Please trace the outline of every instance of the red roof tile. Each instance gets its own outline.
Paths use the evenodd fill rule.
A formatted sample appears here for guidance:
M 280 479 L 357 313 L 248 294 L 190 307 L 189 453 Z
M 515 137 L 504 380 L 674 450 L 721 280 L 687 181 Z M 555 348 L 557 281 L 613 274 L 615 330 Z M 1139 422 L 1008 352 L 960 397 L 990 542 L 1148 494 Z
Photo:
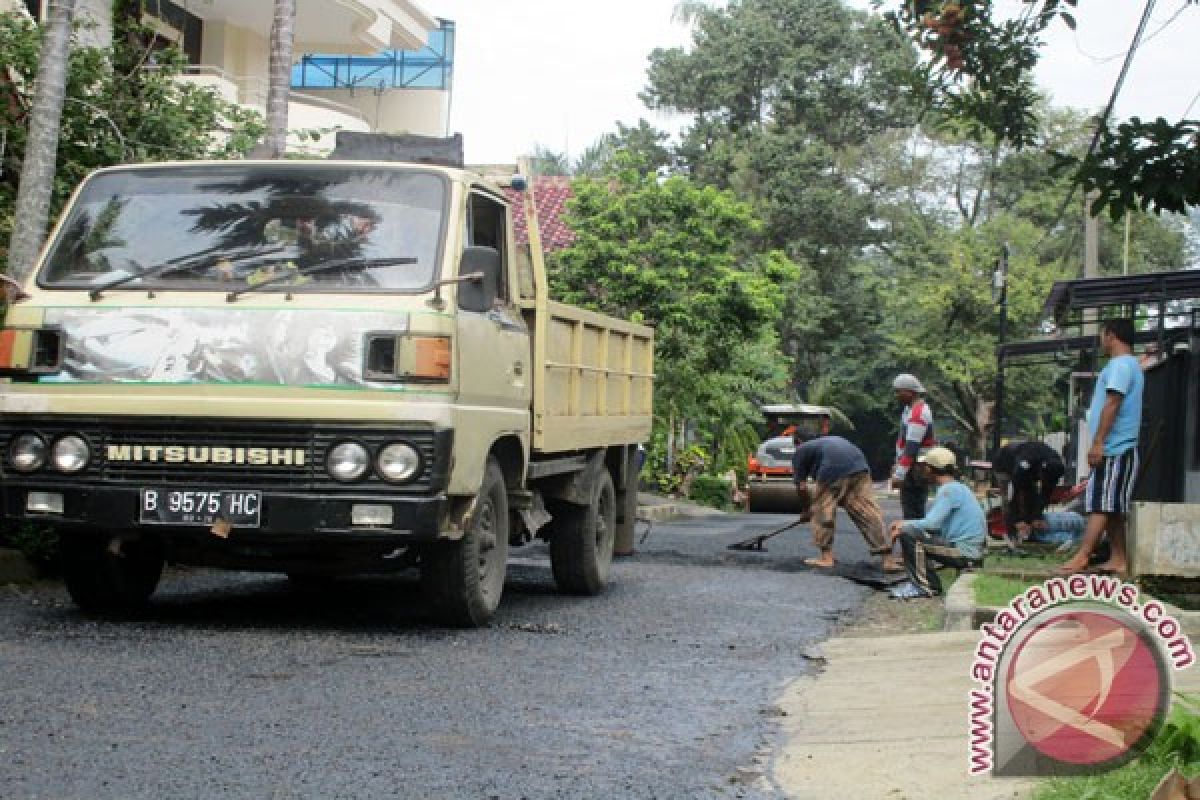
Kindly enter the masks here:
M 523 192 L 505 189 L 513 208 L 515 235 L 518 247 L 528 243 L 524 206 L 524 202 L 531 190 L 535 196 L 538 224 L 544 253 L 567 248 L 574 242 L 575 234 L 564 220 L 566 202 L 571 196 L 571 178 L 566 176 L 540 176 L 532 179 L 532 187 Z

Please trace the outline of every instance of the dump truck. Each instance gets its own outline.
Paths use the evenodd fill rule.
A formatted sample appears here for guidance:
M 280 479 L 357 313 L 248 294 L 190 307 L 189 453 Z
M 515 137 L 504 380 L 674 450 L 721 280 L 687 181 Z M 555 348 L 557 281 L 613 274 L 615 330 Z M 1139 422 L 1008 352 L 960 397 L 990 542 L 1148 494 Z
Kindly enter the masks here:
M 806 510 L 807 504 L 804 494 L 794 484 L 792 460 L 795 452 L 793 437 L 798 429 L 811 438 L 828 434 L 831 429 L 832 414 L 828 407 L 803 404 L 776 404 L 760 406 L 767 429 L 766 437 L 754 453 L 747 457 L 747 481 L 746 498 L 747 510 L 751 512 L 789 512 L 800 513 Z
M 308 585 L 332 576 L 417 570 L 433 610 L 446 623 L 473 627 L 487 623 L 501 599 L 509 548 L 545 539 L 556 585 L 565 593 L 596 594 L 608 581 L 614 547 L 629 549 L 636 512 L 637 446 L 650 435 L 654 342 L 651 328 L 550 300 L 534 202 L 512 203 L 505 192 L 525 188 L 521 176 L 479 173 L 463 166 L 461 140 L 342 134 L 331 159 L 144 164 L 98 170 L 79 185 L 0 330 L 0 445 L 4 452 L 0 488 L 6 520 L 50 526 L 59 532 L 65 585 L 76 604 L 91 611 L 126 609 L 148 601 L 167 563 L 281 573 Z M 513 213 L 524 214 L 529 244 L 517 246 Z

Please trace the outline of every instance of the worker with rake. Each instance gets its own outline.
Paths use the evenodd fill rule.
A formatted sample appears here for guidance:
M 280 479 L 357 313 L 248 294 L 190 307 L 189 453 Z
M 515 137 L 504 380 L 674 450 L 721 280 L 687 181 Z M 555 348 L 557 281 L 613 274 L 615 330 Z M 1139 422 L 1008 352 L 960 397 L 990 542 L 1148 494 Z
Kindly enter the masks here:
M 808 566 L 827 569 L 834 567 L 833 547 L 836 511 L 839 507 L 845 510 L 865 539 L 872 554 L 882 556 L 883 571 L 904 571 L 903 562 L 891 556 L 892 546 L 885 536 L 882 511 L 876 501 L 866 457 L 859 448 L 840 436 L 826 435 L 807 440 L 803 433 L 798 432 L 793 436 L 797 446 L 793 458 L 794 480 L 801 491 L 808 479 L 815 480 L 815 489 L 812 493 L 810 511 L 811 516 L 810 527 L 820 556 L 803 561 Z

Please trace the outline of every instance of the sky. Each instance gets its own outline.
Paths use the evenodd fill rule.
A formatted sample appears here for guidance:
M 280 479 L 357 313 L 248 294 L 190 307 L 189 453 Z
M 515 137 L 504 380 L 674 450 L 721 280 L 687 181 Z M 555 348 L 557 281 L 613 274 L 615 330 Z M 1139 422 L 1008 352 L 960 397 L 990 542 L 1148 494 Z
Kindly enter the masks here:
M 456 21 L 458 34 L 450 128 L 463 133 L 469 163 L 510 163 L 537 145 L 576 156 L 620 121 L 630 125 L 642 116 L 661 129 L 676 131 L 685 119 L 649 111 L 637 97 L 645 85 L 647 57 L 655 47 L 688 46 L 689 31 L 671 18 L 678 0 L 608 0 L 602 3 L 584 3 L 579 0 L 418 0 L 430 14 Z M 1057 104 L 1099 111 L 1107 101 L 1144 6 L 1140 0 L 1105 0 L 1104 4 L 1080 2 L 1075 33 L 1059 21 L 1048 34 L 1036 79 Z M 1192 118 L 1200 115 L 1200 47 L 1192 42 L 1200 33 L 1200 7 L 1183 0 L 1158 0 L 1146 33 L 1150 37 L 1137 52 L 1116 107 L 1116 116 L 1179 119 L 1193 100 Z M 999 0 L 1000 6 L 1020 7 L 1018 0 Z M 851 5 L 867 9 L 867 0 L 852 0 Z

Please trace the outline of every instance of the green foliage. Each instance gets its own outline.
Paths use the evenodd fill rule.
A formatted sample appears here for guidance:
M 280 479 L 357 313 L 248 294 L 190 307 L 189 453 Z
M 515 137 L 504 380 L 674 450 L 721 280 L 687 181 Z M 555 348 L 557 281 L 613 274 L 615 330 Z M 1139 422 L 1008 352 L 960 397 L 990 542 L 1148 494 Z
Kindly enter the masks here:
M 695 503 L 723 510 L 732 509 L 732 488 L 729 481 L 721 477 L 710 475 L 698 475 L 692 483 L 689 498 Z
M 153 66 L 147 66 L 150 55 L 138 34 L 141 16 L 117 14 L 115 21 L 114 46 L 110 49 L 74 47 L 71 55 L 51 210 L 56 216 L 69 194 L 89 171 L 101 167 L 133 162 L 235 157 L 246 153 L 260 137 L 263 129 L 258 113 L 225 102 L 213 90 L 177 80 L 185 64 L 182 54 L 172 48 L 153 51 Z M 7 241 L 27 132 L 24 112 L 31 101 L 40 45 L 38 28 L 17 13 L 0 15 L 0 62 L 6 65 L 14 82 L 5 84 L 15 102 L 0 102 L 0 132 L 5 142 L 0 171 L 0 241 Z
M 712 463 L 710 454 L 703 446 L 696 444 L 691 445 L 674 454 L 669 453 L 667 445 L 667 436 L 659 427 L 652 435 L 652 440 L 643 474 L 648 476 L 650 481 L 660 492 L 670 495 L 676 495 L 684 492 L 685 484 L 708 471 Z
M 552 291 L 563 301 L 642 321 L 656 327 L 656 411 L 662 425 L 697 419 L 716 450 L 716 463 L 721 466 L 746 458 L 744 448 L 759 415 L 755 404 L 779 395 L 786 383 L 787 365 L 774 332 L 789 291 L 812 276 L 781 252 L 761 246 L 761 225 L 750 206 L 736 199 L 731 192 L 699 187 L 680 175 L 662 181 L 630 167 L 603 181 L 576 180 L 568 217 L 577 236 L 573 246 L 552 256 L 550 270 Z
M 1076 0 L 1026 0 L 1023 13 L 1012 16 L 989 0 L 875 0 L 876 7 L 890 7 L 883 17 L 929 56 L 909 70 L 904 82 L 936 117 L 960 128 L 979 141 L 999 141 L 1021 148 L 1040 144 L 1040 98 L 1031 78 L 1040 56 L 1044 31 L 1059 21 L 1074 30 Z M 1172 123 L 1161 117 L 1150 123 L 1134 118 L 1113 128 L 1105 118 L 1094 153 L 1061 156 L 1058 167 L 1070 169 L 1072 182 L 1100 195 L 1094 206 L 1097 214 L 1106 207 L 1114 219 L 1134 210 L 1181 213 L 1200 202 L 1200 146 L 1197 139 L 1200 122 L 1185 119 Z
M 1159 734 L 1139 758 L 1114 771 L 1089 777 L 1054 779 L 1040 786 L 1035 796 L 1036 800 L 1125 800 L 1129 798 L 1147 798 L 1168 772 L 1177 768 L 1189 779 L 1200 773 L 1200 706 L 1196 695 L 1177 694 L 1175 702 Z

